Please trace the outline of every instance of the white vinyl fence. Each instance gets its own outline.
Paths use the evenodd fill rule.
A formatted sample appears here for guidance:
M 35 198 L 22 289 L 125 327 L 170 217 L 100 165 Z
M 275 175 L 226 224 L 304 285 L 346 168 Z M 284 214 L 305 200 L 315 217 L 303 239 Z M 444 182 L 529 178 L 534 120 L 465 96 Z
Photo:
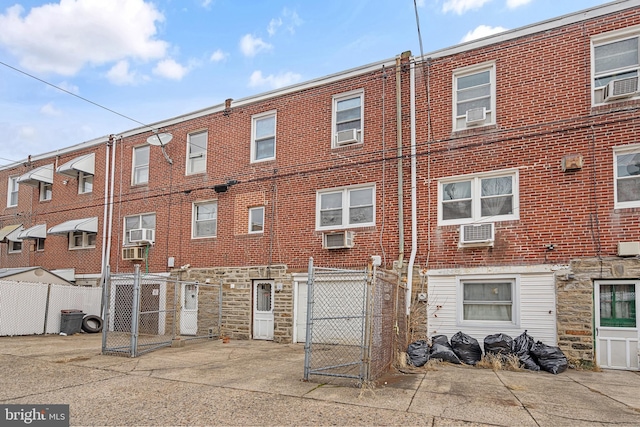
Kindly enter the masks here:
M 81 310 L 84 314 L 101 315 L 101 287 L 82 287 L 66 285 L 21 282 L 0 280 L 0 336 L 28 335 L 60 332 L 61 310 Z

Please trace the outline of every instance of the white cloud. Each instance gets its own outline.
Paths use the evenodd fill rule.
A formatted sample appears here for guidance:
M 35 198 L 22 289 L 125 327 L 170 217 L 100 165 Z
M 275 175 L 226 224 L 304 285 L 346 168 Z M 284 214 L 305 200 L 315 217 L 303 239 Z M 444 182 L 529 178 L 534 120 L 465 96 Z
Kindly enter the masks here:
M 460 15 L 470 10 L 478 9 L 491 0 L 446 0 L 443 5 L 442 12 L 446 13 L 450 11 Z
M 277 75 L 271 74 L 267 76 L 263 76 L 261 70 L 256 70 L 251 74 L 248 85 L 250 87 L 258 87 L 267 86 L 271 88 L 276 89 L 293 84 L 300 81 L 302 77 L 300 74 L 289 72 L 281 73 Z
M 64 81 L 56 85 L 59 87 L 65 90 L 74 94 L 79 94 L 80 92 L 79 87 L 68 82 Z
M 506 4 L 509 9 L 513 9 L 527 4 L 531 2 L 533 0 L 507 0 Z
M 273 18 L 270 22 L 267 28 L 267 31 L 270 36 L 272 36 L 276 34 L 278 28 L 282 25 L 282 19 L 280 18 Z
M 502 32 L 506 31 L 509 29 L 498 26 L 499 27 L 492 27 L 484 25 L 480 25 L 473 30 L 468 32 L 462 39 L 461 42 L 467 42 L 472 40 L 479 39 L 485 37 Z
M 164 17 L 153 4 L 140 0 L 115 0 L 105 1 L 83 0 L 61 0 L 60 3 L 52 3 L 32 8 L 26 15 L 23 6 L 16 5 L 6 9 L 5 13 L 0 15 L 0 45 L 4 45 L 12 54 L 19 58 L 21 66 L 31 71 L 51 73 L 72 76 L 85 66 L 100 65 L 128 58 L 133 58 L 145 61 L 164 57 L 169 43 L 156 39 L 156 23 L 164 21 Z
M 41 107 L 40 112 L 45 115 L 48 116 L 58 116 L 62 115 L 62 112 L 54 107 L 53 103 L 50 102 Z
M 212 62 L 219 62 L 225 60 L 229 55 L 228 53 L 224 52 L 220 49 L 218 49 L 211 55 L 210 60 Z
M 261 52 L 270 50 L 274 47 L 272 45 L 263 41 L 262 39 L 253 37 L 251 34 L 247 34 L 241 38 L 240 43 L 240 48 L 243 54 L 248 57 L 252 57 Z
M 290 11 L 289 9 L 285 8 L 282 13 L 286 20 L 288 21 L 286 25 L 287 30 L 292 34 L 296 33 L 295 32 L 295 28 L 301 26 L 304 22 L 299 16 L 296 11 Z
M 416 3 L 417 6 L 420 7 L 424 7 L 425 5 L 425 0 L 417 0 Z
M 157 75 L 168 79 L 177 80 L 181 80 L 191 69 L 182 65 L 178 63 L 172 59 L 164 59 L 158 63 L 156 67 L 153 69 L 153 73 Z
M 30 139 L 37 135 L 37 129 L 31 126 L 21 126 L 18 130 L 18 135 L 20 139 Z
M 207 8 L 211 5 L 212 1 L 213 0 L 203 0 L 201 3 L 202 7 Z
M 107 72 L 107 79 L 113 84 L 122 86 L 125 85 L 132 85 L 136 83 L 136 71 L 130 71 L 128 61 L 122 60 L 115 65 Z

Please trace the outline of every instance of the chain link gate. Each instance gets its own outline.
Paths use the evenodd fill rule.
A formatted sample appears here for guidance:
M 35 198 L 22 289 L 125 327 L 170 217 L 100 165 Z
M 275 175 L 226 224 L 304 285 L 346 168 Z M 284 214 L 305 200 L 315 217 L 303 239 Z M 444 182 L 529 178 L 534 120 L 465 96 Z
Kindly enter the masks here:
M 397 273 L 378 271 L 376 267 L 371 267 L 360 270 L 347 270 L 315 267 L 310 258 L 307 287 L 307 325 L 306 334 L 304 379 L 309 380 L 310 375 L 318 375 L 351 379 L 357 380 L 359 384 L 375 380 L 390 368 L 396 353 L 395 349 L 404 347 L 405 334 L 400 332 L 404 324 L 404 299 L 399 298 L 401 293 Z
M 209 338 L 217 338 L 221 335 L 222 284 L 213 285 L 182 281 L 169 277 L 140 273 L 140 268 L 136 264 L 134 274 L 125 274 L 111 275 L 108 267 L 103 290 L 103 311 L 104 321 L 102 341 L 102 353 L 134 357 L 164 347 L 170 346 L 177 339 L 185 340 Z

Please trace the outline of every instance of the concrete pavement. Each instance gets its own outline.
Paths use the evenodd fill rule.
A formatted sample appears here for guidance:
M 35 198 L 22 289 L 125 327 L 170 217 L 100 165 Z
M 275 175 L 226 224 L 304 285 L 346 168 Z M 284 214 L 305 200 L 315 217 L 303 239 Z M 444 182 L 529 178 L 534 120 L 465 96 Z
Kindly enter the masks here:
M 302 382 L 304 351 L 303 345 L 284 345 L 261 341 L 193 341 L 180 348 L 164 348 L 134 359 L 100 354 L 101 335 L 77 334 L 68 337 L 54 336 L 0 337 L 0 402 L 7 404 L 70 404 L 71 425 L 403 425 L 445 426 L 449 425 L 538 426 L 640 425 L 640 373 L 619 371 L 594 372 L 569 370 L 559 375 L 537 372 L 495 371 L 471 367 L 442 364 L 405 373 L 396 372 L 386 377 L 373 389 L 360 389 L 331 384 L 329 377 L 315 377 L 312 382 Z

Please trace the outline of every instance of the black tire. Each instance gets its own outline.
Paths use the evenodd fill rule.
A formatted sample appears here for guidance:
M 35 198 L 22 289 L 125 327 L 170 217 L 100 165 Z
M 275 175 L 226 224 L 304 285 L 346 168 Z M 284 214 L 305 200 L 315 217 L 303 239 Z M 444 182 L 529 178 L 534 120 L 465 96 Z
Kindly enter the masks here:
M 81 329 L 87 333 L 96 333 L 101 332 L 103 325 L 103 321 L 101 317 L 94 315 L 88 315 L 83 318 Z

